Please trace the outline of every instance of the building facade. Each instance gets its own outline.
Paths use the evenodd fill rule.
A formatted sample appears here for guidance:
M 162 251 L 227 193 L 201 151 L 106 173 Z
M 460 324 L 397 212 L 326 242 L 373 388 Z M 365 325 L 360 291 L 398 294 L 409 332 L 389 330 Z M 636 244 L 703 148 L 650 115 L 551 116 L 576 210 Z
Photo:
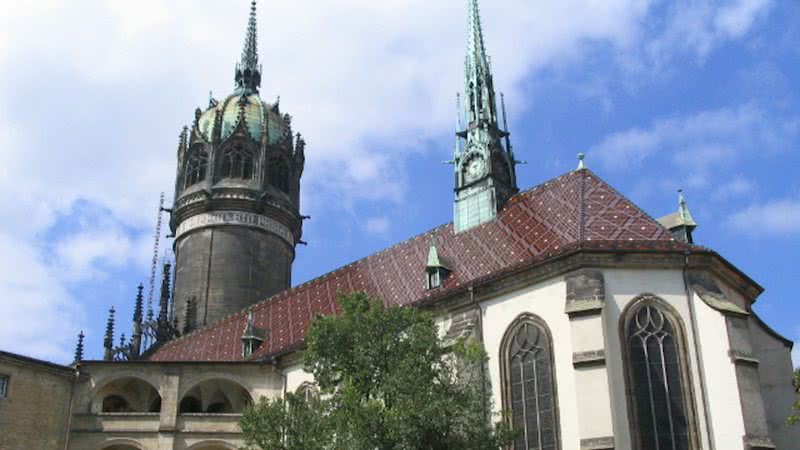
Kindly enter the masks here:
M 108 318 L 104 361 L 85 361 L 81 343 L 73 366 L 63 367 L 0 354 L 0 380 L 9 398 L 0 398 L 0 429 L 14 428 L 19 434 L 0 433 L 0 449 L 149 450 L 236 450 L 243 442 L 238 422 L 247 403 L 313 388 L 314 379 L 302 367 L 304 334 L 316 314 L 336 314 L 338 295 L 362 290 L 391 304 L 434 311 L 444 339 L 471 337 L 482 343 L 488 354 L 486 387 L 493 395 L 495 412 L 506 411 L 513 427 L 522 431 L 514 450 L 795 449 L 800 430 L 786 425 L 794 395 L 791 379 L 791 342 L 775 333 L 751 309 L 763 288 L 713 250 L 696 245 L 691 235 L 696 225 L 681 194 L 678 211 L 658 222 L 584 166 L 530 189 L 520 191 L 501 97 L 499 110 L 476 0 L 470 0 L 465 91 L 453 161 L 455 176 L 454 220 L 303 284 L 291 288 L 291 266 L 302 228 L 299 200 L 305 143 L 291 132 L 291 118 L 259 98 L 261 72 L 256 49 L 256 13 L 254 4 L 233 94 L 198 111 L 193 126 L 181 135 L 170 225 L 176 236 L 174 282 L 169 265 L 164 272 L 159 312 L 145 311 L 141 286 L 137 297 L 131 339 L 115 345 L 116 318 Z M 48 408 L 41 403 L 43 390 L 57 407 L 48 409 L 50 427 L 41 428 L 29 413 Z

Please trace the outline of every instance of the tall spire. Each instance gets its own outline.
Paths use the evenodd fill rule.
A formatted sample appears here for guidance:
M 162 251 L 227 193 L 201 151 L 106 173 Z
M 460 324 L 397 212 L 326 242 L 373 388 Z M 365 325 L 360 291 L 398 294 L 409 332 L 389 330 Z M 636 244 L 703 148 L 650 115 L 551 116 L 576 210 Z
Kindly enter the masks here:
M 498 104 L 491 67 L 491 61 L 486 52 L 478 0 L 467 0 L 468 12 L 467 23 L 467 51 L 465 62 L 464 122 L 456 134 L 458 140 L 454 159 L 447 162 L 455 165 L 455 198 L 454 227 L 457 233 L 494 219 L 507 200 L 518 192 L 515 169 L 516 161 L 512 152 L 508 130 L 501 128 L 498 119 Z
M 486 51 L 483 34 L 478 0 L 468 0 L 468 44 L 466 62 L 465 85 L 466 102 L 468 121 L 470 125 L 485 121 L 493 125 L 497 125 L 496 104 L 496 94 L 494 89 L 489 58 Z
M 251 8 L 244 45 L 240 62 L 236 65 L 236 73 L 235 78 L 237 89 L 250 94 L 257 93 L 261 82 L 261 67 L 258 62 L 257 37 L 257 20 L 256 1 L 252 0 Z

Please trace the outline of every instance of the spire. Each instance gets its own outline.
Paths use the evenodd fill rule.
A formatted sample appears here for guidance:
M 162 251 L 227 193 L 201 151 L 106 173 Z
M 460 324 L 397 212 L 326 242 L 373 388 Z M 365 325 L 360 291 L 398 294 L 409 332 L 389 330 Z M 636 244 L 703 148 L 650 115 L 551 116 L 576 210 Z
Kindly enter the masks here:
M 143 292 L 144 286 L 140 283 L 137 289 L 137 293 L 133 318 L 133 331 L 131 337 L 131 351 L 129 356 L 136 357 L 141 353 L 142 333 L 143 309 L 144 298 L 143 297 Z
M 686 226 L 692 226 L 696 227 L 697 225 L 692 216 L 689 210 L 686 199 L 684 193 L 682 189 L 678 190 L 679 196 L 679 212 L 682 223 Z
M 78 336 L 78 341 L 76 346 L 73 364 L 77 364 L 81 362 L 84 358 L 84 340 L 85 336 L 82 330 Z
M 494 89 L 489 59 L 486 52 L 479 9 L 478 0 L 468 0 L 468 44 L 466 62 L 465 88 L 468 123 L 472 125 L 481 122 L 487 122 L 496 127 L 497 123 L 496 108 L 496 95 Z
M 104 339 L 104 360 L 113 360 L 113 342 L 114 334 L 115 310 L 113 306 L 112 306 L 109 311 Z
M 139 284 L 137 288 L 137 294 L 135 302 L 135 306 L 134 310 L 133 321 L 135 323 L 141 324 L 143 320 L 143 304 L 144 300 L 143 295 L 143 291 L 144 287 L 143 284 Z
M 160 308 L 158 318 L 159 324 L 168 322 L 168 310 L 170 299 L 170 279 L 171 263 L 165 263 L 163 267 L 163 275 L 162 280 L 160 301 L 159 304 Z
M 261 67 L 258 62 L 257 37 L 257 22 L 256 1 L 252 0 L 251 9 L 244 45 L 240 62 L 236 65 L 236 74 L 235 78 L 237 89 L 247 94 L 257 93 L 261 82 Z

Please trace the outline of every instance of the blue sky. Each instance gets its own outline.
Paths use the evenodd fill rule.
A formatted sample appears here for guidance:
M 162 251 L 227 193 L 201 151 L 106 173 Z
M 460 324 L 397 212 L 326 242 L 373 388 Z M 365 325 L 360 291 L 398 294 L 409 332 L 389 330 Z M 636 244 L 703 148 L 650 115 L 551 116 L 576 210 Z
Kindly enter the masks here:
M 588 166 L 656 217 L 675 210 L 677 188 L 684 188 L 699 226 L 697 241 L 716 250 L 767 288 L 755 306 L 766 322 L 791 339 L 800 340 L 800 311 L 792 288 L 800 275 L 795 256 L 800 248 L 800 107 L 800 3 L 789 1 L 752 0 L 484 0 L 482 14 L 498 89 L 505 91 L 516 154 L 530 163 L 519 168 L 520 187 L 527 188 L 575 168 L 575 154 L 586 151 Z M 127 331 L 136 284 L 147 281 L 158 193 L 171 192 L 179 130 L 192 122 L 194 107 L 206 105 L 210 89 L 218 98 L 232 91 L 234 66 L 243 40 L 248 1 L 185 0 L 121 2 L 109 0 L 15 2 L 0 0 L 0 236 L 0 285 L 5 313 L 0 318 L 0 347 L 60 362 L 69 362 L 78 330 L 87 332 L 87 357 L 99 357 L 107 308 L 116 305 L 122 330 Z M 306 136 L 308 165 L 303 184 L 303 212 L 311 216 L 294 267 L 294 282 L 302 282 L 452 219 L 452 175 L 440 162 L 452 156 L 455 94 L 462 86 L 466 4 L 464 0 L 305 0 L 278 2 L 262 0 L 259 6 L 259 46 L 265 70 L 262 95 L 268 101 L 280 95 L 282 109 L 293 114 L 295 128 Z

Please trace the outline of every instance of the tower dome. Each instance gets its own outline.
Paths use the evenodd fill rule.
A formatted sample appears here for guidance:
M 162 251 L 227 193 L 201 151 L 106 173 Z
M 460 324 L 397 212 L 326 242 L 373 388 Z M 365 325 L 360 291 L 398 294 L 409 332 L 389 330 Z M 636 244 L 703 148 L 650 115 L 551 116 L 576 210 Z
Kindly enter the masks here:
M 287 115 L 280 115 L 278 104 L 272 105 L 262 100 L 257 93 L 234 93 L 221 102 L 212 99 L 207 109 L 199 117 L 197 126 L 201 139 L 210 144 L 216 134 L 222 142 L 232 136 L 242 118 L 243 118 L 250 137 L 259 142 L 266 131 L 267 144 L 276 144 L 291 137 L 291 129 L 288 125 L 289 119 Z
M 174 202 L 170 225 L 175 237 L 176 265 L 175 269 L 174 310 L 180 329 L 190 329 L 208 324 L 286 289 L 291 285 L 291 271 L 296 246 L 301 240 L 303 219 L 299 212 L 300 182 L 304 168 L 304 142 L 300 135 L 293 135 L 290 115 L 280 113 L 279 105 L 264 102 L 259 95 L 262 69 L 258 62 L 255 1 L 253 1 L 241 60 L 235 68 L 235 91 L 221 101 L 211 99 L 205 111 L 197 108 L 193 126 L 182 133 L 179 147 Z

